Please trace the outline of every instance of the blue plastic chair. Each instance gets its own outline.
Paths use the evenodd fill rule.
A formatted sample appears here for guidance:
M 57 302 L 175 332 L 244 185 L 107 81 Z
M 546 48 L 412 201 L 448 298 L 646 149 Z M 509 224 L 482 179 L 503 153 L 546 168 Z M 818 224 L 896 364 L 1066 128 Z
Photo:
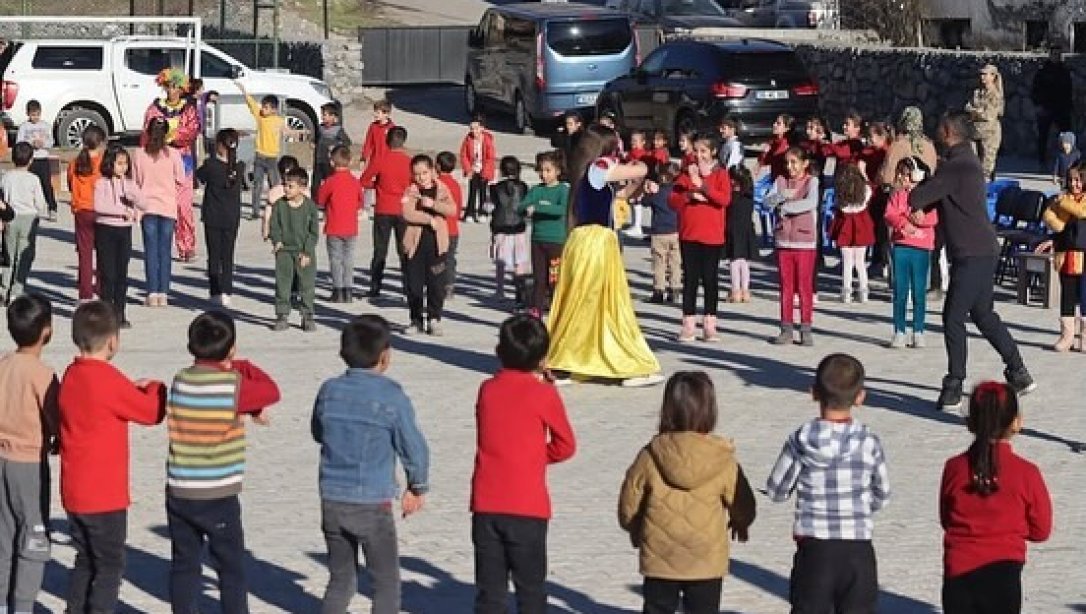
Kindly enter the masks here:
M 998 202 L 999 196 L 1006 188 L 1020 188 L 1020 182 L 1014 179 L 997 178 L 987 184 L 987 209 L 989 220 L 993 222 L 998 222 L 996 214 L 996 203 Z
M 758 216 L 762 230 L 762 245 L 770 248 L 773 244 L 773 230 L 775 223 L 775 216 L 772 209 L 766 206 L 764 200 L 766 195 L 772 187 L 773 181 L 769 174 L 765 174 L 760 178 L 755 181 L 753 198 L 755 206 L 755 210 Z
M 822 206 L 823 223 L 822 226 L 822 237 L 823 253 L 831 253 L 836 249 L 830 237 L 830 229 L 834 216 L 835 194 L 835 188 L 828 188 L 823 191 Z

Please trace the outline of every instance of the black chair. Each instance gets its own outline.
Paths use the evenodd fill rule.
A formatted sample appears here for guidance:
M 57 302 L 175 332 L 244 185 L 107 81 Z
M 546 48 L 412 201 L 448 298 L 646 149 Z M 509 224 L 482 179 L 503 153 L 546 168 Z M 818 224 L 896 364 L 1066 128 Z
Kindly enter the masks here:
M 995 216 L 993 222 L 997 229 L 1006 227 L 1010 223 L 1013 218 L 1017 201 L 1023 190 L 1016 186 L 1011 186 L 1003 189 L 999 194 L 995 207 Z
M 1015 279 L 1018 274 L 1015 255 L 1020 251 L 1033 249 L 1046 238 L 1042 222 L 1042 216 L 1049 203 L 1049 198 L 1042 192 L 1035 190 L 1019 190 L 1010 209 L 1010 222 L 1005 226 L 997 226 L 997 235 L 1000 241 L 1000 253 L 994 282 L 1000 286 L 1008 275 Z M 1002 218 L 998 210 L 1003 200 L 1002 195 L 997 203 L 997 221 Z

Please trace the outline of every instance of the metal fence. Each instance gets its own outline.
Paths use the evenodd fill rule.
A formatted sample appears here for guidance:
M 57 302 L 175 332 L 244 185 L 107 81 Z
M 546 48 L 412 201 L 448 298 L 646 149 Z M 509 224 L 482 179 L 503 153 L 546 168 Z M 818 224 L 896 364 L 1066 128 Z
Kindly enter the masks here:
M 429 26 L 421 27 L 359 28 L 359 39 L 362 45 L 362 83 L 369 85 L 419 84 L 430 83 L 462 83 L 465 72 L 468 35 L 473 26 Z

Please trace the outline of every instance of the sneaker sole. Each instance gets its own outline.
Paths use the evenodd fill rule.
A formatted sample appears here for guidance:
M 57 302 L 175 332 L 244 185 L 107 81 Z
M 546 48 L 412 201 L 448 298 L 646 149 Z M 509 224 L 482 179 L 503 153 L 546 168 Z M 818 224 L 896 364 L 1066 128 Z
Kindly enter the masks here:
M 1023 396 L 1033 392 L 1037 389 L 1038 386 L 1036 382 L 1032 382 L 1030 385 L 1016 392 L 1021 396 Z
M 656 374 L 652 375 L 625 379 L 622 382 L 622 387 L 637 388 L 653 386 L 662 383 L 664 380 L 663 376 Z
M 959 400 L 959 402 L 955 404 L 951 405 L 938 405 L 939 411 L 949 412 L 953 412 L 960 411 L 964 406 L 964 400 Z

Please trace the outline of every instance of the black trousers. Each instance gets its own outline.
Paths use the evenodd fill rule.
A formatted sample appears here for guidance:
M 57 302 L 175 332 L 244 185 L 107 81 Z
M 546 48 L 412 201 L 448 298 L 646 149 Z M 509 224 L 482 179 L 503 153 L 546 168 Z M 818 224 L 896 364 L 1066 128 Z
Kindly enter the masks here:
M 474 547 L 476 596 L 474 614 L 507 614 L 508 583 L 511 575 L 515 589 L 518 614 L 544 614 L 547 610 L 545 586 L 547 563 L 546 547 L 547 521 L 543 519 L 500 514 L 476 514 L 472 518 L 472 539 Z
M 48 208 L 50 213 L 55 213 L 58 208 L 52 181 L 50 163 L 49 159 L 38 158 L 34 158 L 31 163 L 28 170 L 35 175 L 39 179 Z
M 942 605 L 944 614 L 1019 614 L 1021 610 L 1022 593 L 1021 582 L 1022 563 L 1013 561 L 999 561 L 954 578 L 944 578 L 942 590 Z
M 222 612 L 232 614 L 244 614 L 248 612 L 244 541 L 240 503 L 237 495 L 216 499 L 200 500 L 179 498 L 167 494 L 166 507 L 171 549 L 170 596 L 173 614 L 190 614 L 197 612 L 202 590 L 202 555 L 206 542 L 211 558 L 211 563 L 217 574 Z
M 1036 119 L 1037 132 L 1037 144 L 1038 160 L 1044 165 L 1050 152 L 1048 147 L 1049 139 L 1049 132 L 1054 124 L 1059 132 L 1070 130 L 1071 126 L 1070 111 L 1062 111 L 1054 113 L 1043 109 L 1037 111 Z
M 99 283 L 99 295 L 103 301 L 112 305 L 120 321 L 124 321 L 128 281 L 128 269 L 131 256 L 132 242 L 132 228 L 102 224 L 97 224 L 95 230 L 95 248 L 97 255 L 97 272 Z
M 327 162 L 315 162 L 313 168 L 313 173 L 310 182 L 310 190 L 312 199 L 316 201 L 320 186 L 323 182 L 333 171 L 332 165 Z
M 395 235 L 395 249 L 399 258 L 401 273 L 405 275 L 405 263 L 403 253 L 403 239 L 405 228 L 402 218 L 396 215 L 378 214 L 374 216 L 373 229 L 373 241 L 374 249 L 370 267 L 371 285 L 371 292 L 379 293 L 382 288 L 388 248 L 393 232 Z M 404 285 L 406 289 L 406 279 Z
M 233 294 L 233 280 L 235 249 L 238 231 L 238 227 L 211 227 L 205 224 L 205 239 L 208 255 L 208 266 L 209 292 L 211 296 L 229 295 Z
M 483 205 L 485 201 L 488 184 L 486 179 L 480 173 L 474 173 L 469 180 L 469 191 L 462 219 L 465 220 L 470 219 L 477 220 L 480 213 L 483 213 Z
M 643 595 L 644 601 L 643 614 L 676 614 L 681 602 L 683 614 L 717 614 L 720 610 L 722 578 L 684 581 L 662 579 L 646 577 L 643 583 Z
M 798 541 L 791 574 L 789 597 L 792 614 L 873 614 L 877 611 L 878 591 L 876 558 L 872 543 L 864 540 L 827 540 L 806 538 Z
M 563 251 L 563 245 L 552 243 L 531 242 L 531 255 L 533 274 L 533 289 L 532 306 L 543 312 L 548 306 L 548 294 L 554 291 L 550 283 L 550 264 L 552 260 L 560 259 Z
M 1060 288 L 1060 317 L 1074 317 L 1076 314 L 1076 309 L 1081 303 L 1083 276 L 1075 275 L 1059 274 Z M 1086 309 L 1082 309 L 1082 316 L 1086 318 Z
M 940 264 L 941 256 L 945 249 L 945 232 L 942 224 L 937 224 L 935 228 L 935 239 L 934 248 L 931 252 L 931 263 L 929 268 L 930 274 L 930 290 L 941 290 L 943 285 L 942 270 Z
M 689 241 L 680 241 L 680 247 L 682 258 L 683 280 L 683 293 L 682 310 L 683 316 L 696 316 L 697 293 L 700 287 L 704 290 L 704 315 L 716 317 L 718 309 L 719 293 L 719 271 L 723 245 L 710 245 Z
M 888 191 L 880 187 L 875 192 L 871 200 L 870 213 L 875 222 L 875 242 L 869 268 L 876 273 L 881 273 L 882 269 L 890 265 L 891 244 L 890 240 L 889 227 L 884 221 L 889 195 Z
M 423 228 L 418 245 L 412 257 L 407 260 L 405 270 L 407 298 L 411 321 L 415 324 L 423 319 L 425 298 L 425 314 L 428 320 L 441 320 L 444 300 L 446 293 L 446 254 L 438 255 L 437 239 L 434 231 L 428 228 Z
M 966 377 L 967 345 L 966 323 L 967 318 L 975 324 L 981 333 L 1000 355 L 1007 368 L 1015 372 L 1025 367 L 1016 343 L 994 309 L 993 281 L 997 263 L 997 256 L 985 257 L 973 257 L 957 259 L 951 263 L 949 288 L 943 310 L 945 346 L 948 358 L 948 378 L 961 382 Z
M 70 531 L 76 557 L 70 574 L 66 612 L 70 614 L 105 614 L 114 612 L 119 596 L 119 590 L 125 569 L 125 546 L 127 530 L 127 510 L 90 514 L 69 514 Z

